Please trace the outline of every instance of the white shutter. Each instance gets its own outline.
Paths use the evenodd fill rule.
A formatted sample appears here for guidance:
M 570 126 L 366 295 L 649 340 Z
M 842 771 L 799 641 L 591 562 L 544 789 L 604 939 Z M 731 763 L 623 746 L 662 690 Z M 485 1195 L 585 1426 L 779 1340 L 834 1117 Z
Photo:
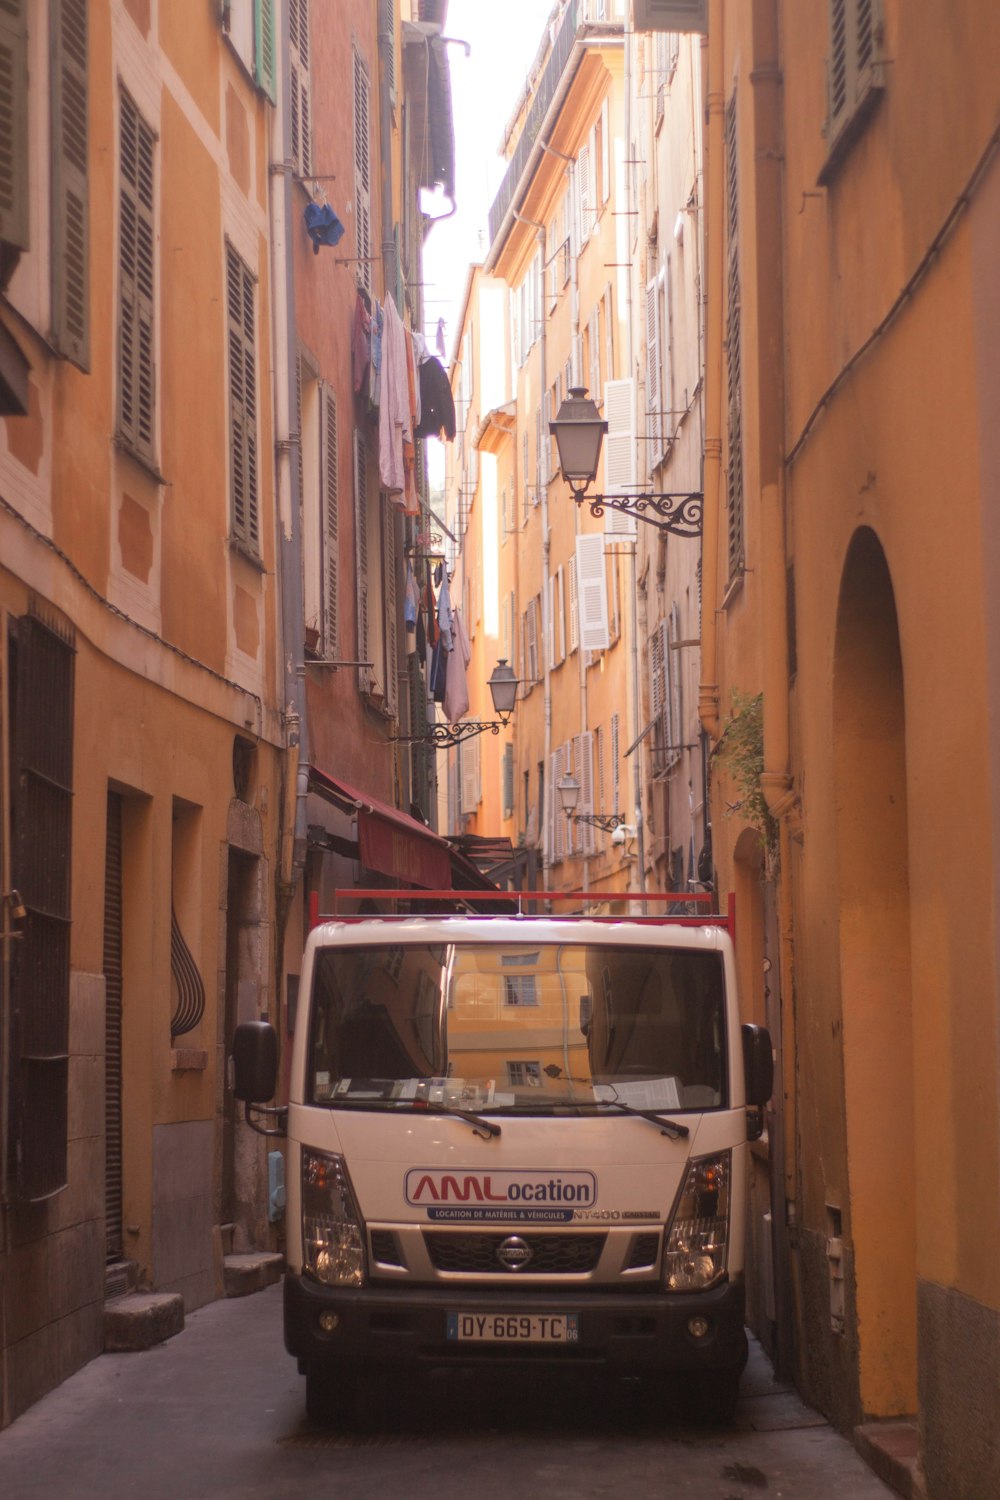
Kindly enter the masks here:
M 479 772 L 477 755 L 480 737 L 476 736 L 460 743 L 458 749 L 460 784 L 460 812 L 464 815 L 474 813 L 478 805 L 477 786 Z
M 610 195 L 611 162 L 610 121 L 609 99 L 607 96 L 602 103 L 601 114 L 601 195 L 602 203 L 607 203 Z
M 619 713 L 614 713 L 611 718 L 610 749 L 612 778 L 613 812 L 620 813 L 620 763 L 619 756 L 620 742 Z
M 554 577 L 549 577 L 544 584 L 545 605 L 543 621 L 543 634 L 545 641 L 546 662 L 549 670 L 553 669 L 556 664 L 555 653 L 554 606 Z
M 574 260 L 580 254 L 581 246 L 580 199 L 580 182 L 581 172 L 579 164 L 575 162 L 569 166 L 569 184 L 568 188 L 570 252 Z
M 569 568 L 569 587 L 568 610 L 569 632 L 569 652 L 575 651 L 579 644 L 579 628 L 577 574 L 575 559 Z
M 553 635 L 555 643 L 556 661 L 560 664 L 566 657 L 565 606 L 565 575 L 564 568 L 561 564 L 556 571 L 554 591 L 555 617 L 553 624 Z
M 370 292 L 372 287 L 370 258 L 372 251 L 370 137 L 370 83 L 366 69 L 356 50 L 353 56 L 354 109 L 354 162 L 355 230 L 356 278 Z M 293 90 L 292 101 L 294 108 L 295 96 Z
M 605 492 L 611 494 L 632 492 L 636 489 L 637 475 L 636 435 L 634 428 L 634 380 L 628 379 L 606 381 L 604 411 L 609 425 L 605 448 Z M 606 533 L 617 536 L 636 536 L 636 518 L 609 509 L 605 514 Z
M 582 649 L 590 651 L 605 651 L 609 645 L 607 586 L 603 535 L 595 534 L 578 536 L 576 547 L 580 628 L 579 638 Z
M 654 468 L 661 457 L 663 449 L 662 436 L 663 427 L 661 418 L 662 402 L 661 377 L 661 351 L 659 293 L 658 279 L 654 278 L 646 286 L 646 435 L 648 443 L 648 459 L 650 471 Z

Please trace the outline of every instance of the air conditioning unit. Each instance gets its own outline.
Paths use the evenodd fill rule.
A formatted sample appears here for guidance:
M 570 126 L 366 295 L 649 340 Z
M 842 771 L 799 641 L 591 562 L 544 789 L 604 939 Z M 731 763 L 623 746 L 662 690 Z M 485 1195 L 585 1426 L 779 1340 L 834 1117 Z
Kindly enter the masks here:
M 645 32 L 708 32 L 708 0 L 633 0 L 633 25 L 635 30 Z

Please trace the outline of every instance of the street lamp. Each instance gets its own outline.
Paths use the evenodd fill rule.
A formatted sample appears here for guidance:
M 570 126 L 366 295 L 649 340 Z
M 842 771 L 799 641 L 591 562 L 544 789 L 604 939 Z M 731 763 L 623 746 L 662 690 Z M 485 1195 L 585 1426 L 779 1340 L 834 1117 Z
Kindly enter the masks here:
M 562 476 L 570 488 L 577 505 L 581 505 L 586 497 L 592 515 L 600 518 L 609 507 L 679 536 L 696 537 L 701 533 L 703 502 L 703 492 L 645 492 L 585 495 L 596 476 L 603 439 L 608 430 L 608 425 L 583 387 L 573 387 L 562 403 L 556 416 L 548 425 L 556 440 Z
M 593 814 L 577 813 L 575 810 L 578 803 L 581 790 L 580 782 L 570 773 L 565 773 L 556 784 L 556 789 L 559 795 L 561 807 L 567 819 L 599 828 L 606 832 L 612 832 L 625 823 L 624 814 Z
M 438 749 L 454 746 L 481 733 L 488 731 L 495 735 L 508 726 L 515 706 L 517 691 L 520 681 L 506 659 L 498 659 L 488 683 L 497 719 L 492 721 L 461 720 L 453 725 L 438 723 L 428 725 L 425 732 L 417 735 L 391 737 L 393 743 L 423 743 Z

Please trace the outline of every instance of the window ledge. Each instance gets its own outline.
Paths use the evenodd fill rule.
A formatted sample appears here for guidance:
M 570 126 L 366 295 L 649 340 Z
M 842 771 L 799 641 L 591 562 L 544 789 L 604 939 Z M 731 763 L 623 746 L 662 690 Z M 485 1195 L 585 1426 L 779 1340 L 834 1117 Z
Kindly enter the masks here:
M 165 488 L 170 483 L 161 472 L 154 460 L 143 455 L 139 452 L 123 437 L 119 434 L 114 439 L 114 446 L 119 454 L 133 463 L 160 486 Z
M 257 571 L 264 575 L 267 570 L 263 560 L 258 553 L 254 552 L 248 544 L 240 539 L 231 535 L 229 539 L 230 549 Z

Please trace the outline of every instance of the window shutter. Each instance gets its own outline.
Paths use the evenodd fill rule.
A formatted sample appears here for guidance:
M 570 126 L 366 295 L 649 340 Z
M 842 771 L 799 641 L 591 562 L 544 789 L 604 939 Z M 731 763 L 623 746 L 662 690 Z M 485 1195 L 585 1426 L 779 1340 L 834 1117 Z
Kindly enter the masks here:
M 389 90 L 391 100 L 395 102 L 396 96 L 395 17 L 395 0 L 380 0 L 380 33 L 387 39 L 386 56 L 386 73 L 385 82 Z
M 255 552 L 259 551 L 258 481 L 257 461 L 254 278 L 233 247 L 227 243 L 227 305 L 230 397 L 231 535 Z
M 669 722 L 666 763 L 669 768 L 681 759 L 681 746 L 684 740 L 684 729 L 682 709 L 682 687 L 680 654 L 674 647 L 681 637 L 680 628 L 680 612 L 676 601 L 672 606 L 669 618 L 665 628 L 665 646 L 666 686 Z
M 616 813 L 620 813 L 620 765 L 619 754 L 620 740 L 619 713 L 614 713 L 611 718 L 610 735 L 610 746 L 612 781 L 613 806 L 612 811 Z
M 529 681 L 533 683 L 538 681 L 540 676 L 539 668 L 538 639 L 538 606 L 539 602 L 537 596 L 529 601 L 526 617 L 527 623 L 527 656 Z
M 556 571 L 554 592 L 555 614 L 553 633 L 556 644 L 556 660 L 560 664 L 566 657 L 565 600 L 565 570 L 561 564 Z
M 276 44 L 274 0 L 254 0 L 255 45 L 254 62 L 255 81 L 273 104 L 276 100 Z
M 666 685 L 665 641 L 662 621 L 656 627 L 649 641 L 650 701 L 650 717 L 654 721 L 653 742 L 653 771 L 656 775 L 662 768 L 663 749 L 666 744 L 664 718 L 667 700 Z
M 830 34 L 830 53 L 828 65 L 828 107 L 827 138 L 832 148 L 848 123 L 883 86 L 884 80 L 879 49 L 882 22 L 880 0 L 829 0 Z
M 576 774 L 581 786 L 581 790 L 578 811 L 591 816 L 595 813 L 594 796 L 594 737 L 592 732 L 586 731 L 578 735 L 575 750 L 575 762 Z M 592 825 L 581 823 L 575 825 L 580 831 L 582 836 L 581 841 L 583 854 L 589 856 L 595 852 L 595 831 Z
M 577 165 L 579 225 L 578 243 L 581 247 L 586 241 L 592 227 L 594 206 L 593 185 L 593 156 L 590 138 L 580 148 Z
M 544 582 L 544 599 L 543 634 L 545 646 L 546 662 L 549 670 L 554 669 L 555 662 L 554 597 L 554 579 L 550 576 Z
M 27 248 L 29 236 L 28 193 L 27 40 L 25 12 L 26 0 L 5 0 L 0 7 L 0 120 L 4 121 L 3 143 L 0 147 L 0 240 L 22 249 Z
M 83 370 L 89 369 L 89 270 L 87 20 L 86 0 L 56 0 L 51 15 L 52 180 L 51 185 L 52 232 L 52 341 L 59 351 Z
M 575 651 L 579 644 L 579 628 L 577 571 L 575 559 L 568 569 L 569 587 L 568 611 L 569 633 L 569 652 Z
M 582 648 L 588 651 L 603 651 L 609 647 L 607 583 L 605 566 L 604 537 L 599 534 L 577 536 L 576 548 L 580 626 L 579 637 Z
M 611 190 L 611 164 L 612 158 L 610 134 L 610 99 L 606 97 L 602 103 L 600 120 L 601 140 L 601 196 L 603 204 L 608 202 Z
M 661 367 L 661 348 L 658 280 L 654 278 L 646 286 L 646 402 L 647 406 L 646 431 L 648 442 L 648 458 L 650 471 L 654 468 L 662 455 L 662 423 L 661 419 L 662 399 L 660 371 Z
M 354 456 L 355 530 L 356 555 L 357 611 L 357 661 L 365 664 L 371 660 L 368 604 L 369 586 L 368 507 L 368 452 L 364 434 L 358 429 L 353 429 Z M 372 682 L 372 669 L 361 664 L 358 669 L 358 688 L 362 694 L 370 693 Z
M 398 714 L 398 671 L 399 667 L 398 646 L 396 535 L 396 510 L 381 502 L 380 509 L 384 534 L 384 595 L 385 687 L 385 710 L 392 718 Z
M 309 54 L 310 49 L 309 28 L 309 0 L 289 0 L 290 76 L 290 90 L 292 153 L 296 174 L 307 178 L 311 172 L 311 120 Z
M 614 335 L 612 290 L 609 284 L 605 290 L 603 297 L 605 340 L 605 368 L 608 380 L 611 380 L 614 374 Z
M 508 742 L 504 747 L 502 767 L 503 781 L 503 816 L 506 820 L 514 815 L 514 745 Z
M 737 127 L 736 97 L 734 93 L 727 104 L 725 123 L 728 260 L 726 358 L 728 407 L 727 522 L 728 580 L 732 580 L 742 572 L 744 560 L 744 506 L 743 483 L 741 362 L 741 277 L 740 268 Z
M 134 450 L 151 461 L 154 457 L 155 429 L 154 394 L 154 301 L 155 279 L 154 254 L 154 136 L 127 94 L 121 94 L 120 145 L 119 302 L 119 436 Z
M 708 0 L 633 0 L 633 24 L 636 31 L 647 31 L 708 32 Z
M 330 659 L 336 659 L 339 649 L 339 500 L 337 406 L 335 394 L 324 383 L 320 393 L 321 430 L 320 435 L 320 498 L 323 544 L 323 653 Z
M 610 494 L 634 492 L 637 478 L 636 436 L 634 426 L 635 397 L 633 378 L 607 381 L 605 387 L 605 415 L 609 425 L 605 448 L 605 491 Z M 637 524 L 636 518 L 610 509 L 605 512 L 605 529 L 609 535 L 635 537 Z
M 477 736 L 461 741 L 458 748 L 461 784 L 461 797 L 460 810 L 463 815 L 474 814 L 480 801 L 479 788 L 480 779 L 479 756 L 481 737 Z
M 599 324 L 598 310 L 595 306 L 588 321 L 589 387 L 591 392 L 596 393 L 601 390 Z
M 357 279 L 367 290 L 371 291 L 371 255 L 372 251 L 370 144 L 370 84 L 367 71 L 356 50 L 353 55 L 354 103 L 354 182 L 356 233 Z

